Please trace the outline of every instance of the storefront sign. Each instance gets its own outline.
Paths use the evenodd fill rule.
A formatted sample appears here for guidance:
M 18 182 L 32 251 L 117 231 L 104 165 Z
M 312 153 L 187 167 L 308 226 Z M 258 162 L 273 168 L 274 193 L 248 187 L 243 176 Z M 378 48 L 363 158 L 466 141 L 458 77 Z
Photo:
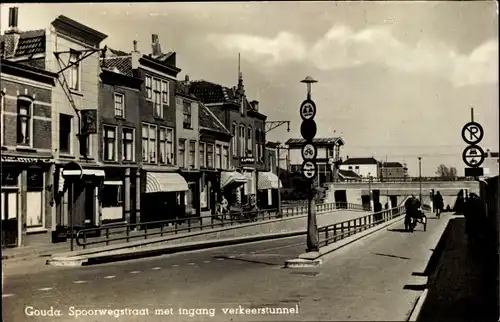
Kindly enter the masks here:
M 4 168 L 2 169 L 1 178 L 1 183 L 2 187 L 11 186 L 17 186 L 18 184 L 18 179 L 20 174 L 20 170 L 16 169 L 8 169 Z
M 253 157 L 245 157 L 247 158 L 242 158 L 241 161 L 242 164 L 255 163 L 255 158 Z
M 81 130 L 82 134 L 86 135 L 87 134 L 96 134 L 97 132 L 97 110 L 95 109 L 89 109 L 85 110 L 81 110 Z
M 53 160 L 49 159 L 34 158 L 28 157 L 6 156 L 2 156 L 2 162 L 7 162 L 26 163 L 30 164 L 43 163 L 49 163 Z

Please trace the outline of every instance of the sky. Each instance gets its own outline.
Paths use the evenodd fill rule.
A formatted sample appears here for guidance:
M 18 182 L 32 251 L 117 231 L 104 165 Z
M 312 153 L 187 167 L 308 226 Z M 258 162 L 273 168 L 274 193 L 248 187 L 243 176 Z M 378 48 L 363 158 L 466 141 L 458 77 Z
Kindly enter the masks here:
M 137 40 L 139 52 L 151 54 L 151 34 L 158 34 L 163 51 L 176 51 L 181 80 L 187 74 L 191 80 L 204 79 L 227 86 L 235 86 L 237 82 L 239 52 L 246 93 L 250 100 L 258 100 L 261 112 L 268 116 L 268 121 L 291 121 L 290 132 L 283 126 L 268 133 L 268 140 L 285 142 L 289 137 L 300 138 L 299 106 L 306 96 L 306 87 L 300 81 L 309 75 L 318 81 L 312 88 L 312 97 L 318 108 L 316 119 L 319 137 L 341 136 L 346 141 L 341 154 L 351 157 L 374 157 L 381 161 L 398 161 L 407 163 L 410 175 L 418 176 L 418 156 L 422 156 L 422 175 L 433 176 L 439 163 L 456 167 L 459 175 L 463 175 L 462 151 L 468 145 L 461 139 L 461 129 L 471 118 L 470 108 L 474 106 L 474 119 L 484 127 L 485 135 L 480 147 L 498 152 L 499 144 L 498 58 L 498 7 L 494 1 L 450 2 L 395 2 L 253 2 L 94 4 L 8 4 L 1 7 L 1 32 L 7 28 L 8 7 L 19 6 L 19 29 L 26 30 L 46 28 L 60 13 L 108 35 L 103 45 L 131 52 L 133 40 Z

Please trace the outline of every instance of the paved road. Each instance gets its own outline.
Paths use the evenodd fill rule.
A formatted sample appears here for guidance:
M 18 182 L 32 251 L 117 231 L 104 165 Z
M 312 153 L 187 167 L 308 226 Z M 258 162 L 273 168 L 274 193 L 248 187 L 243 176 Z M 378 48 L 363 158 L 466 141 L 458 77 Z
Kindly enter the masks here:
M 425 260 L 440 227 L 446 220 L 430 220 L 427 232 L 418 231 L 412 234 L 395 231 L 384 231 L 366 238 L 361 242 L 348 246 L 337 252 L 319 269 L 291 270 L 281 268 L 285 259 L 292 258 L 304 250 L 304 237 L 299 237 L 132 261 L 80 268 L 55 268 L 28 275 L 13 274 L 7 277 L 3 300 L 3 311 L 4 321 L 75 321 L 71 307 L 82 310 L 110 308 L 123 311 L 100 311 L 101 315 L 107 313 L 121 314 L 119 321 L 247 321 L 373 320 L 403 320 L 412 307 L 417 294 L 403 289 L 411 275 Z M 40 309 L 60 309 L 64 317 L 38 318 L 25 316 L 25 309 L 30 306 Z M 224 315 L 223 308 L 239 308 L 240 305 L 262 315 Z M 117 321 L 115 317 L 109 316 L 80 316 L 79 321 Z M 288 310 L 289 314 L 262 314 L 261 308 Z M 210 317 L 211 311 L 178 311 L 178 309 L 216 309 L 215 316 Z M 155 316 L 155 309 L 163 309 L 158 314 L 171 314 L 176 316 Z M 141 316 L 147 309 L 150 316 Z M 299 314 L 292 313 L 298 306 Z M 138 309 L 134 313 L 125 309 Z M 246 312 L 237 310 L 234 314 Z

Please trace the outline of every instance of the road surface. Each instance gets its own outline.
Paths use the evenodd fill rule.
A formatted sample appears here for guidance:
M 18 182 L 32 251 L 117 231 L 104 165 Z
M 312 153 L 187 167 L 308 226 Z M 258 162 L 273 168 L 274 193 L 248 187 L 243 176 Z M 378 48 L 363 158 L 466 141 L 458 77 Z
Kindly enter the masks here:
M 320 268 L 299 270 L 281 269 L 285 259 L 293 258 L 305 249 L 304 236 L 264 242 L 95 266 L 78 268 L 52 267 L 30 275 L 10 273 L 6 278 L 3 300 L 3 321 L 232 321 L 386 320 L 404 320 L 413 306 L 417 292 L 403 289 L 412 275 L 427 260 L 429 249 L 433 247 L 440 227 L 444 226 L 445 220 L 429 219 L 427 233 L 419 230 L 412 234 L 391 230 L 385 230 L 335 252 Z M 41 318 L 27 314 L 52 313 L 64 316 Z M 75 319 L 76 309 L 82 314 L 95 314 Z M 392 228 L 402 229 L 402 223 Z

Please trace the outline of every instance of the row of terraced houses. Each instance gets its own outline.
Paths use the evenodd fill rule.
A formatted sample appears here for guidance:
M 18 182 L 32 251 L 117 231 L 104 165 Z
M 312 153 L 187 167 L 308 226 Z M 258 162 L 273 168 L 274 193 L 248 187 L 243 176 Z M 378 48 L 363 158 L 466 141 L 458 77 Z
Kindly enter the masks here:
M 2 184 L 1 188 L 2 246 L 19 246 L 52 241 L 72 223 L 76 227 L 95 227 L 118 222 L 136 223 L 174 218 L 178 216 L 200 216 L 203 212 L 214 211 L 214 206 L 223 193 L 232 204 L 244 207 L 256 200 L 259 207 L 272 207 L 279 179 L 272 171 L 273 150 L 266 148 L 265 122 L 267 117 L 259 111 L 259 102 L 247 99 L 241 73 L 236 87 L 228 87 L 206 81 L 177 80 L 181 69 L 176 64 L 176 52 L 162 52 L 158 35 L 152 35 L 151 53 L 139 53 L 136 41 L 130 40 L 130 50 L 103 49 L 102 43 L 108 36 L 65 16 L 58 17 L 44 30 L 21 31 L 18 26 L 18 8 L 9 8 L 9 28 L 1 37 L 1 112 Z M 62 168 L 72 160 L 83 167 L 83 178 L 74 185 L 67 184 L 62 174 Z

